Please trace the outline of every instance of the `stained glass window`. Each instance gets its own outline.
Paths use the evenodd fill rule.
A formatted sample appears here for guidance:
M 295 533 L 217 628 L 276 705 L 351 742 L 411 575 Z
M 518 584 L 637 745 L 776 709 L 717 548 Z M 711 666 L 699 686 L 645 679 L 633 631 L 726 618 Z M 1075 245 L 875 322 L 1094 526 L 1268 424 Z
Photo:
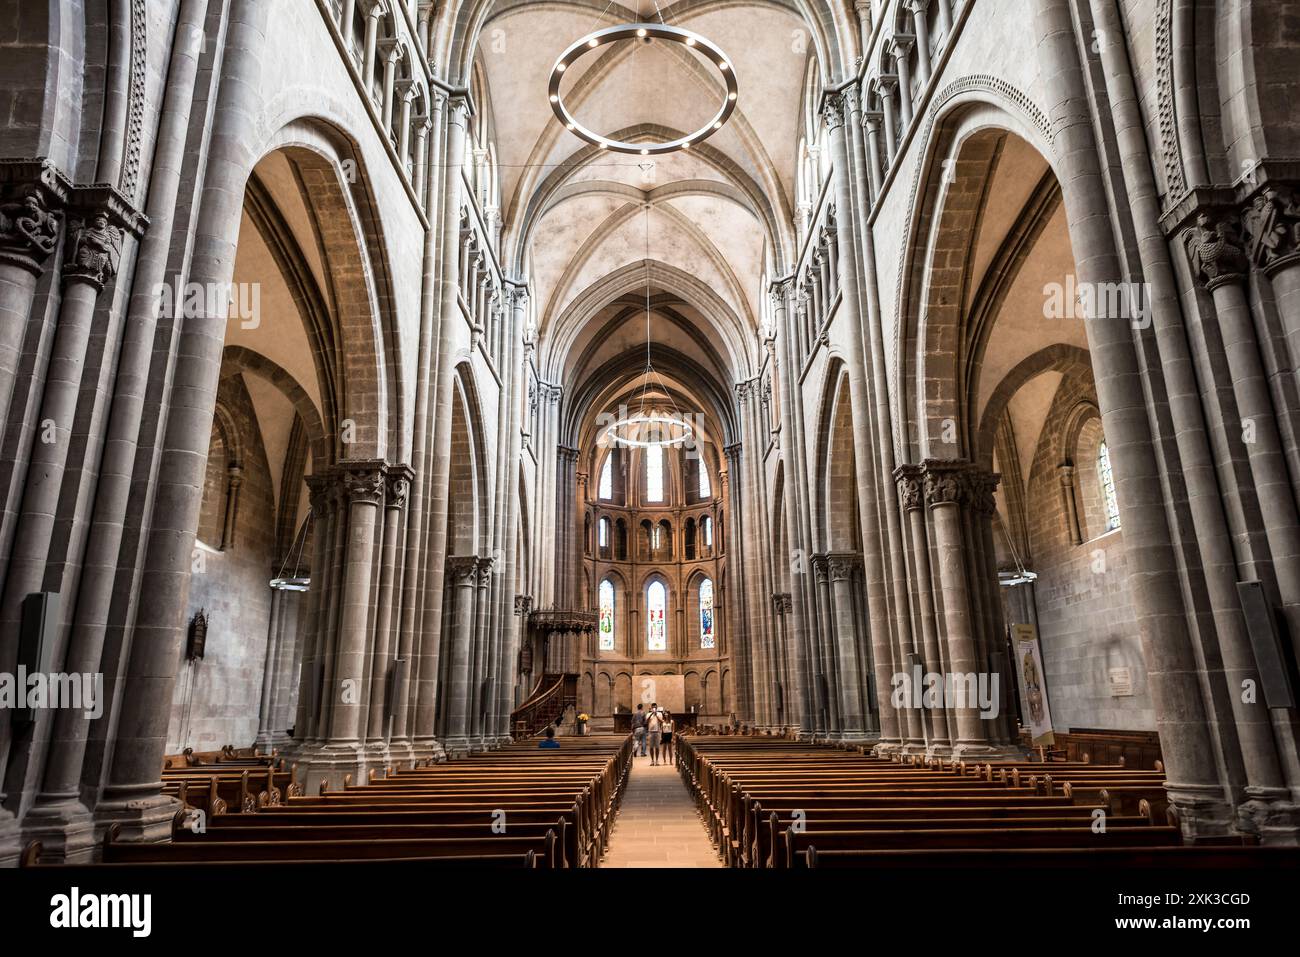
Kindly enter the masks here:
M 658 445 L 650 445 L 645 449 L 646 461 L 646 497 L 649 502 L 663 502 L 663 447 Z
M 612 651 L 615 647 L 614 616 L 615 612 L 615 597 L 613 584 L 608 578 L 599 583 L 599 649 L 605 651 Z
M 1097 463 L 1098 473 L 1105 519 L 1105 531 L 1109 532 L 1120 527 L 1120 519 L 1117 499 L 1108 448 L 1104 440 L 1099 444 Z
M 608 499 L 612 498 L 612 466 L 613 456 L 612 452 L 606 455 L 599 479 L 598 492 L 599 499 Z
M 698 494 L 702 499 L 711 497 L 711 484 L 707 467 L 702 457 L 698 463 L 698 473 L 699 477 Z
M 598 546 L 602 548 L 608 547 L 609 541 L 609 520 L 606 518 L 601 518 L 598 523 Z
M 713 546 L 713 527 L 711 517 L 705 516 L 701 521 L 702 535 L 705 547 L 711 549 Z
M 714 619 L 713 586 L 711 579 L 704 578 L 699 587 L 700 625 L 700 648 L 705 649 L 711 649 L 715 646 Z
M 656 581 L 651 583 L 647 590 L 647 604 L 648 608 L 647 623 L 647 646 L 649 651 L 665 651 L 667 647 L 666 638 L 666 588 L 662 582 Z

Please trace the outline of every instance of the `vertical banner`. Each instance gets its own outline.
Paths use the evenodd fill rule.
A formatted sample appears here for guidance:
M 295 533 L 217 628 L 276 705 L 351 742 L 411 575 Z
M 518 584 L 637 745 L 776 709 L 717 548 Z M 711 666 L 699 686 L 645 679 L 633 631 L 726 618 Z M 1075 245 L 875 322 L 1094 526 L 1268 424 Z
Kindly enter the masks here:
M 1022 717 L 1030 729 L 1033 745 L 1054 745 L 1054 737 L 1038 635 L 1034 624 L 1013 624 L 1011 628 L 1016 670 L 1024 711 Z

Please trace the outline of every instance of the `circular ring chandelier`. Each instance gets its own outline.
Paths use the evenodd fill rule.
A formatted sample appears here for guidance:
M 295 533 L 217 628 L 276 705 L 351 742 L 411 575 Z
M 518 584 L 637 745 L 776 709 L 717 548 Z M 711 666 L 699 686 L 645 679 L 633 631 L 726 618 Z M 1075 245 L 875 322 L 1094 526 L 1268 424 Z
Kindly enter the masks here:
M 564 51 L 554 65 L 548 85 L 549 100 L 556 115 L 568 130 L 592 145 L 615 152 L 636 155 L 660 155 L 687 148 L 706 139 L 723 126 L 736 107 L 738 89 L 734 71 L 729 59 L 715 44 L 696 33 L 674 26 L 646 22 L 619 25 L 594 32 L 578 40 Z M 717 114 L 699 130 L 674 140 L 657 144 L 637 144 L 599 135 L 583 126 L 567 109 L 560 92 L 560 84 L 565 72 L 586 53 L 609 43 L 627 39 L 649 41 L 656 39 L 671 41 L 696 50 L 712 62 L 720 72 L 726 87 L 726 96 Z
M 685 418 L 675 418 L 669 415 L 655 414 L 639 414 L 619 419 L 608 426 L 605 431 L 606 444 L 612 444 L 618 447 L 648 448 L 653 446 L 668 447 L 687 444 L 694 438 L 694 428 Z M 654 438 L 640 438 L 642 427 Z M 680 434 L 674 436 L 670 434 L 673 429 L 680 430 Z M 660 436 L 662 432 L 670 432 L 667 437 Z

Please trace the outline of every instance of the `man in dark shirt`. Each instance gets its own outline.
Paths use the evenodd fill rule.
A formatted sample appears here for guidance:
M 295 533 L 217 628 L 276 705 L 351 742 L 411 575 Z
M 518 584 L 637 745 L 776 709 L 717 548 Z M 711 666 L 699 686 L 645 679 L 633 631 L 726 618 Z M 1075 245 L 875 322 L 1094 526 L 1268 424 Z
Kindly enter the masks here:
M 545 730 L 543 739 L 539 743 L 538 748 L 556 749 L 561 747 L 560 742 L 555 739 L 555 729 L 553 725 L 548 725 Z
M 631 718 L 631 726 L 634 738 L 634 756 L 646 756 L 647 752 L 646 723 L 646 717 L 642 704 L 638 703 L 636 709 Z

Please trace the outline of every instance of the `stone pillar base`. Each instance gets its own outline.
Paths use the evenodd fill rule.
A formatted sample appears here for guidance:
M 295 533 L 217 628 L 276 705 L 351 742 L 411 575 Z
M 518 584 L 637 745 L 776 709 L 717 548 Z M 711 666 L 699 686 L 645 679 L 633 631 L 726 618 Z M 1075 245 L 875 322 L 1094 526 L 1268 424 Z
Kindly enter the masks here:
M 123 799 L 102 801 L 95 809 L 95 824 L 98 831 L 116 826 L 120 829 L 116 839 L 125 843 L 156 843 L 171 839 L 174 819 L 181 806 L 175 798 L 158 793 L 137 799 Z
M 1285 788 L 1269 789 L 1246 788 L 1247 800 L 1236 808 L 1238 830 L 1257 836 L 1262 844 L 1276 846 L 1300 846 L 1300 806 L 1289 800 L 1289 794 Z
M 40 862 L 50 864 L 88 864 L 93 862 L 97 846 L 95 820 L 91 812 L 74 797 L 64 801 L 41 804 L 38 796 L 38 802 L 24 819 L 22 841 L 24 847 L 34 840 L 42 844 Z
M 1235 808 L 1225 799 L 1221 789 L 1214 786 L 1180 785 L 1167 782 L 1166 787 L 1170 809 L 1176 817 L 1183 834 L 1185 843 L 1193 844 L 1206 838 L 1234 835 L 1236 822 Z
M 969 763 L 1003 761 L 1028 762 L 1028 757 L 1024 750 L 1016 746 L 1008 745 L 996 745 L 982 744 L 976 745 L 959 743 L 950 749 L 952 759 Z
M 21 834 L 17 821 L 10 812 L 0 808 L 0 867 L 10 867 L 17 866 L 22 848 Z
M 873 749 L 873 752 L 877 757 L 890 758 L 894 755 L 903 753 L 904 744 L 899 741 L 886 741 L 877 743 Z
M 413 760 L 418 764 L 430 763 L 444 763 L 448 758 L 448 753 L 442 742 L 434 738 L 416 738 L 412 747 Z
M 302 783 L 305 795 L 312 796 L 319 794 L 321 783 L 325 783 L 328 790 L 341 790 L 345 784 L 345 778 L 351 774 L 351 784 L 366 784 L 369 768 L 368 755 L 363 745 L 355 744 L 326 744 L 305 745 L 297 755 L 298 770 L 297 779 Z
M 473 740 L 464 735 L 449 737 L 441 744 L 447 758 L 461 757 L 470 753 L 473 749 Z
M 392 766 L 401 769 L 412 769 L 415 765 L 415 751 L 410 741 L 406 739 L 390 741 L 388 745 L 389 761 Z

